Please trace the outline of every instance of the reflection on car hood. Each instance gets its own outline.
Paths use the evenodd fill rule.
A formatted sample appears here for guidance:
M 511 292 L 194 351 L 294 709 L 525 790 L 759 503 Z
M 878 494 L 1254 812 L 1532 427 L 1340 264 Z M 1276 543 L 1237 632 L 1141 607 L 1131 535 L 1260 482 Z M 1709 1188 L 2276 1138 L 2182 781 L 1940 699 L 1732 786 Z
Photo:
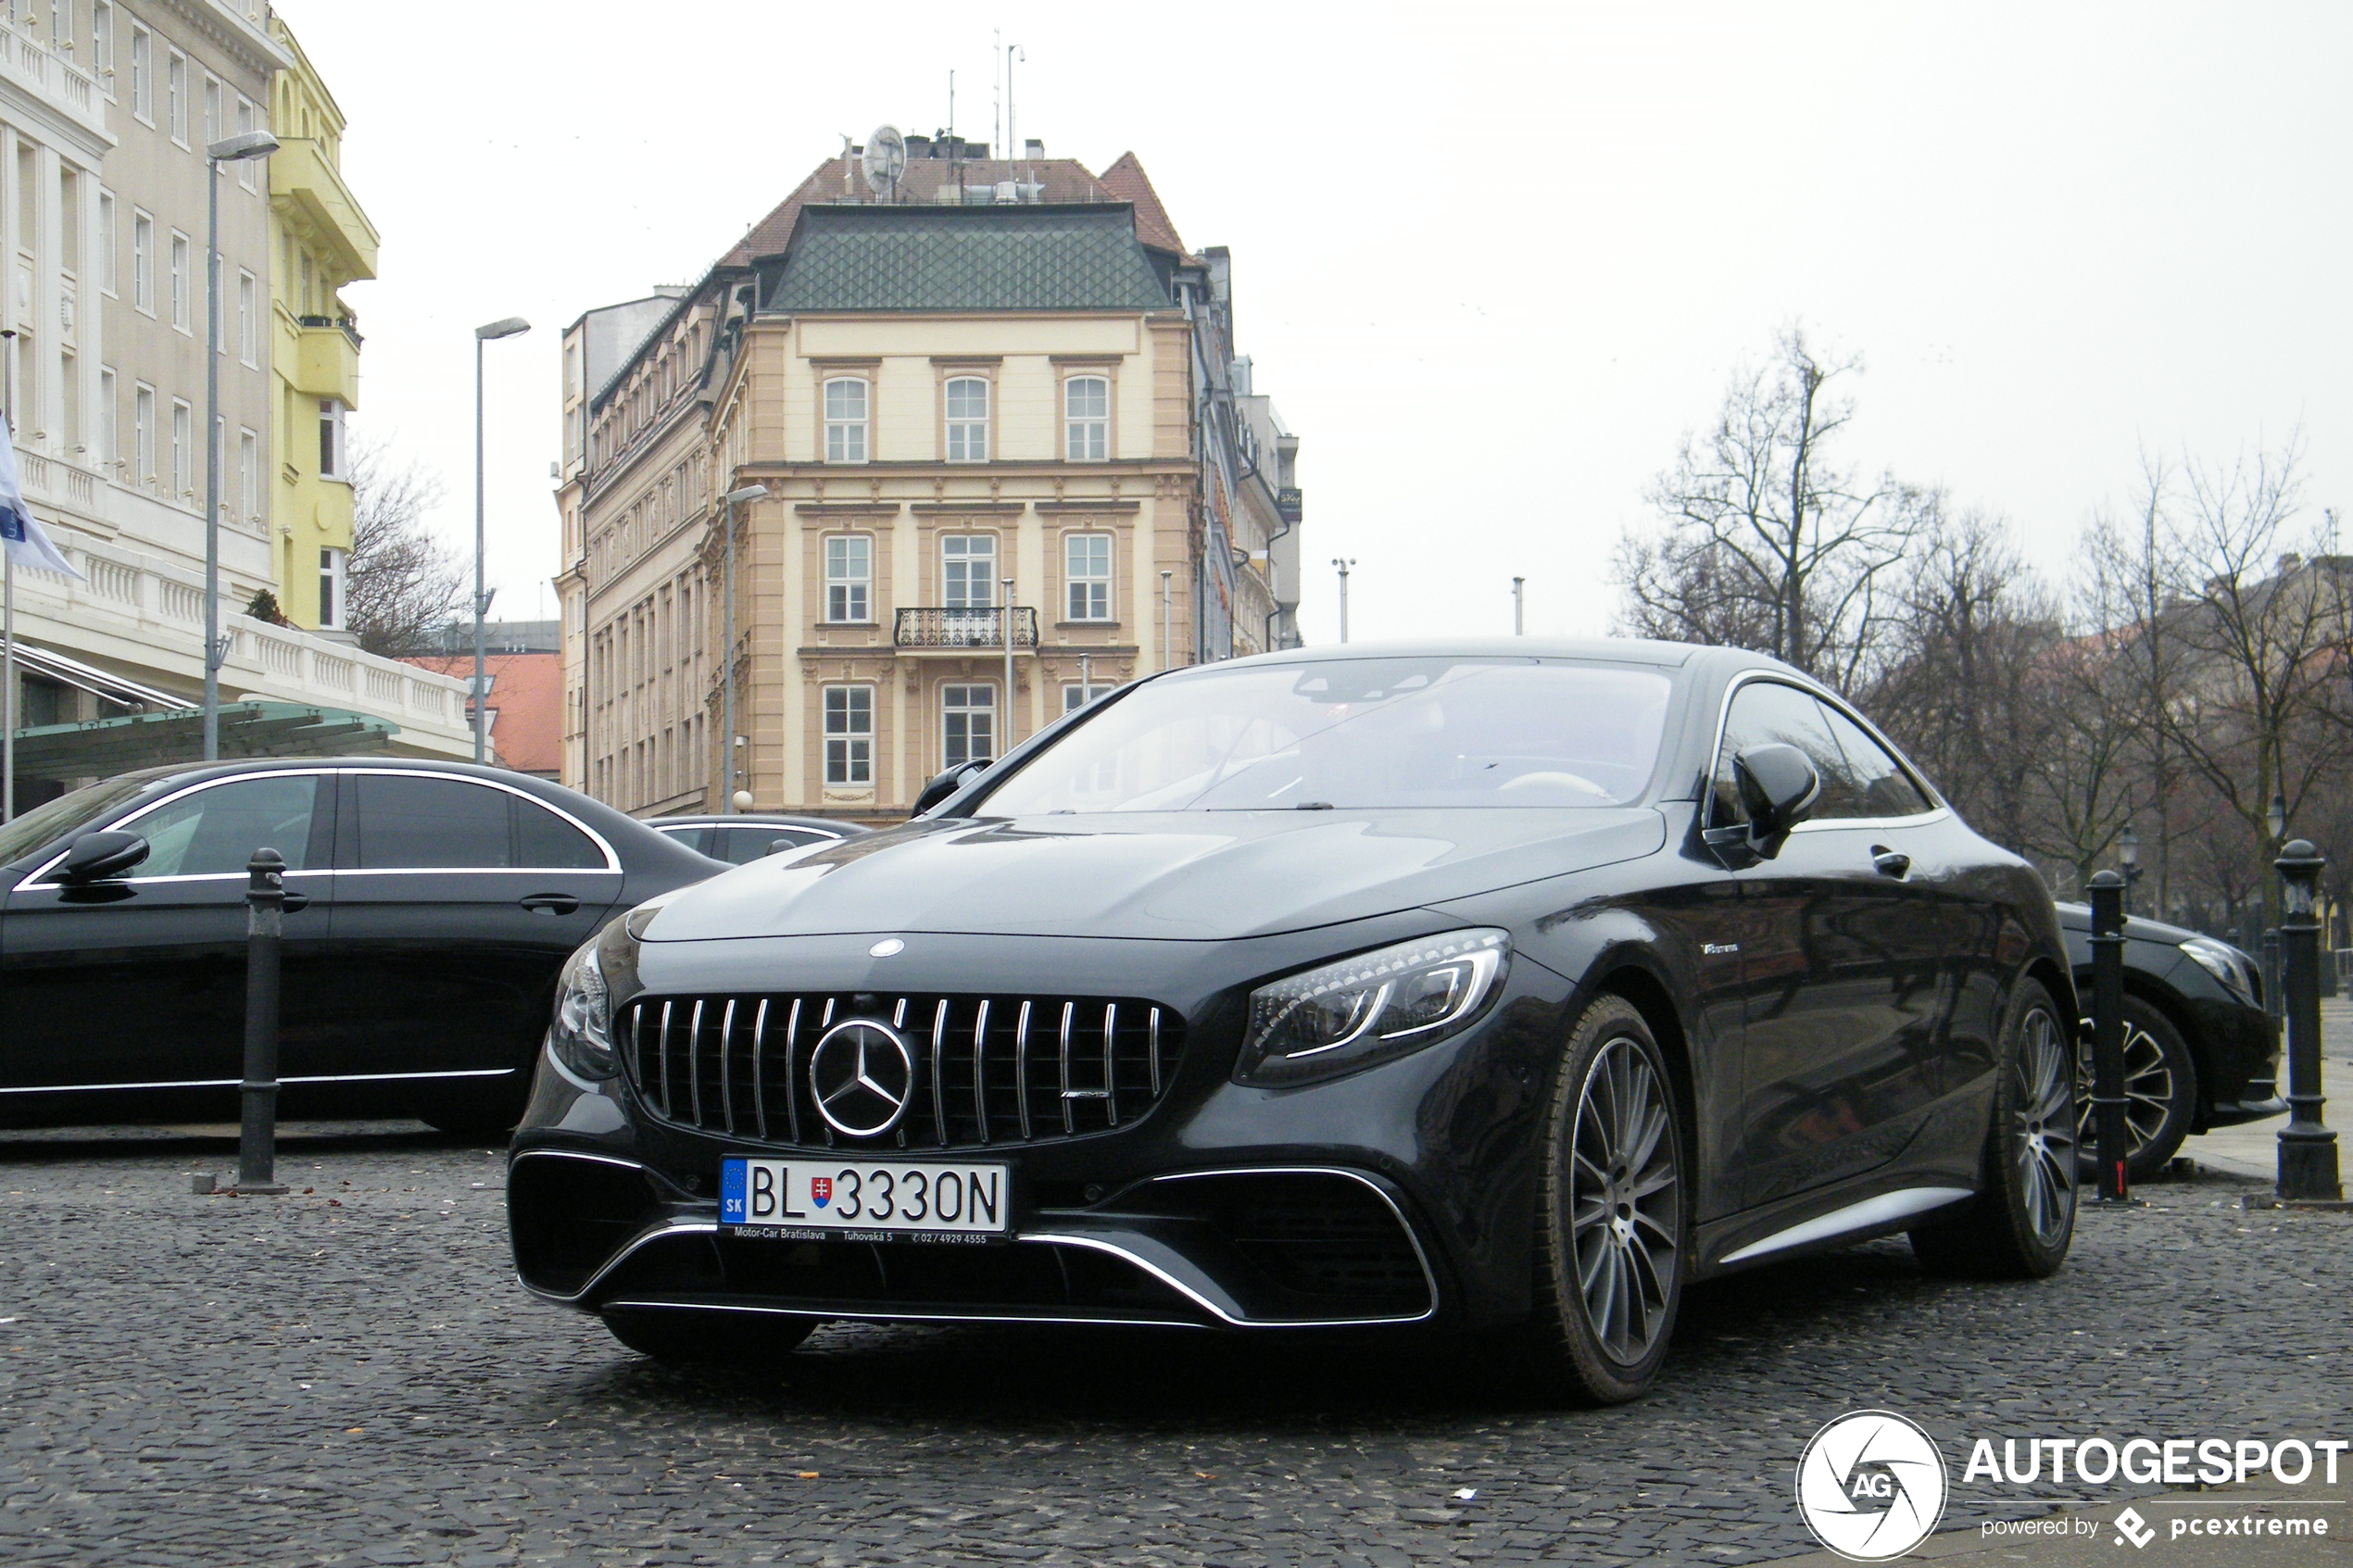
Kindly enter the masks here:
M 2171 945 L 2200 937 L 2213 941 L 2221 940 L 2192 930 L 2137 916 L 2127 916 L 2123 933 L 2131 938 Z M 2091 929 L 2091 910 L 2088 903 L 2057 901 L 2055 905 L 2062 929 L 2069 932 L 2088 933 Z
M 644 932 L 649 941 L 875 932 L 992 934 L 1214 940 L 1264 935 L 1355 920 L 1640 857 L 1663 847 L 1666 822 L 1654 809 L 1469 810 L 1196 812 L 923 821 L 835 846 L 787 864 L 757 862 L 695 887 L 668 904 Z

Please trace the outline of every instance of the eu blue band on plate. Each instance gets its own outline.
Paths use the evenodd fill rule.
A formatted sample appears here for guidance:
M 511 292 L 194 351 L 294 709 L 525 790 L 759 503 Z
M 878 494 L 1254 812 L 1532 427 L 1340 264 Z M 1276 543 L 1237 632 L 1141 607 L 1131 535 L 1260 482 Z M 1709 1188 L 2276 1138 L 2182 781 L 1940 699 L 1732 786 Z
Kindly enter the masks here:
M 736 1158 L 724 1160 L 721 1188 L 720 1219 L 721 1223 L 739 1224 L 746 1222 L 747 1160 Z

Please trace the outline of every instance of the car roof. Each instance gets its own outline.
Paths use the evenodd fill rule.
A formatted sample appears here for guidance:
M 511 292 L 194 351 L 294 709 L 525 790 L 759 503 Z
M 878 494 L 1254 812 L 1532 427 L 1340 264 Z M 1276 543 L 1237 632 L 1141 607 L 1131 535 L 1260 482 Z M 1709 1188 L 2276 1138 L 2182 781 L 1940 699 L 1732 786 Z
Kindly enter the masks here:
M 861 834 L 873 831 L 862 824 L 835 819 L 784 813 L 673 814 L 642 820 L 649 826 L 658 829 L 680 826 L 724 825 L 777 825 L 800 827 L 845 834 Z

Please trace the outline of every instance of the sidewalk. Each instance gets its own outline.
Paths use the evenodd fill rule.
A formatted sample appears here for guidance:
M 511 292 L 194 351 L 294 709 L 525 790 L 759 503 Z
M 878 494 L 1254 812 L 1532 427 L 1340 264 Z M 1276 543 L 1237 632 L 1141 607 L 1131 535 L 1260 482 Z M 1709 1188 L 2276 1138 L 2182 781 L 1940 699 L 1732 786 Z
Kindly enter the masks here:
M 2289 1119 L 2284 1115 L 2263 1121 L 2219 1129 L 2185 1139 L 2179 1152 L 2205 1169 L 2270 1181 L 2277 1175 L 2277 1135 Z M 2324 1118 L 2333 1126 L 2353 1112 L 2353 999 L 2328 997 L 2322 1001 L 2323 1045 L 2323 1093 L 2334 1097 L 2342 1108 L 2333 1116 L 2324 1109 Z M 2286 1093 L 2287 1066 L 2284 1050 L 2280 1070 L 2280 1093 Z M 2353 1160 L 2347 1160 L 2349 1173 L 2353 1173 Z

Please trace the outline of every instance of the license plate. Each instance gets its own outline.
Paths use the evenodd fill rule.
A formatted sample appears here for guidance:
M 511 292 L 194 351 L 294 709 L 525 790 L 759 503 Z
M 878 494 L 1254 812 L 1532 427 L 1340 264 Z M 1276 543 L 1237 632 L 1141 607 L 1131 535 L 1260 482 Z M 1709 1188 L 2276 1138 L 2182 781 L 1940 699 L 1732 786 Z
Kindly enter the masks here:
M 841 1235 L 854 1239 L 982 1242 L 1009 1236 L 1009 1168 L 1002 1164 L 729 1158 L 723 1160 L 719 1223 L 737 1236 L 796 1241 Z

